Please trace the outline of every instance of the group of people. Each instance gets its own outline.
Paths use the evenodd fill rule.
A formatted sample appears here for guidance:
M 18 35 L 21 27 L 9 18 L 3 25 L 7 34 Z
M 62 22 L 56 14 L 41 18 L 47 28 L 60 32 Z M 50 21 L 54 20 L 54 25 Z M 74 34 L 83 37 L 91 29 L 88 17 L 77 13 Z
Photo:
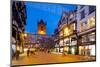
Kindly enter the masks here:
M 35 50 L 34 50 L 30 48 L 29 47 L 27 51 L 27 55 L 28 57 L 31 53 L 31 55 L 34 54 L 35 56 Z

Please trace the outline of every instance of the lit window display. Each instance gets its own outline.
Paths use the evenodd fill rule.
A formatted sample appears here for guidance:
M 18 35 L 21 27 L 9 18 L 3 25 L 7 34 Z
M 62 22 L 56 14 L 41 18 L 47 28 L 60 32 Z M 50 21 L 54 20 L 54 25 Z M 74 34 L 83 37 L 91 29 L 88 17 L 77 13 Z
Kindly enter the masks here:
M 91 45 L 89 46 L 90 50 L 90 55 L 95 56 L 95 45 Z
M 79 54 L 82 55 L 95 56 L 95 45 L 90 45 L 86 46 L 79 46 Z
M 83 46 L 79 46 L 79 55 L 83 55 L 83 51 L 84 47 Z

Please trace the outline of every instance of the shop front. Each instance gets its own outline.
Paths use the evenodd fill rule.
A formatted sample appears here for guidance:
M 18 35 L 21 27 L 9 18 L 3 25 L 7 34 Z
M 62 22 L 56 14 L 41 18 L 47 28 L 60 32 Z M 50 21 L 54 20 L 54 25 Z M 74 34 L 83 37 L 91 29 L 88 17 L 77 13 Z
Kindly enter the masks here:
M 77 47 L 77 41 L 76 37 L 77 39 L 76 35 L 72 35 L 70 38 L 70 53 L 75 55 L 78 48 Z
M 68 46 L 64 46 L 64 53 L 65 51 L 67 55 L 68 54 L 69 48 Z
M 79 46 L 79 55 L 88 56 L 95 56 L 95 45 L 90 45 L 86 46 Z
M 91 33 L 83 35 L 81 41 L 81 45 L 79 47 L 79 55 L 90 56 L 96 56 L 96 52 L 95 54 L 96 50 L 95 46 L 96 46 L 95 32 L 91 32 Z
M 70 49 L 70 53 L 74 55 L 76 54 L 76 51 L 77 47 L 75 46 L 71 46 Z
M 70 48 L 69 50 L 70 42 L 70 38 L 68 37 L 66 38 L 64 38 L 64 52 L 65 50 L 66 54 L 70 54 L 69 53 Z
M 76 52 L 77 48 L 78 50 L 77 45 L 77 39 L 74 38 L 76 37 L 69 36 L 71 37 L 64 38 L 64 52 L 65 50 L 67 54 L 74 54 L 75 56 Z
M 55 52 L 59 53 L 60 47 L 58 46 L 60 45 L 56 43 L 54 50 L 54 52 Z
M 61 39 L 59 41 L 59 52 L 61 52 L 62 53 L 64 49 L 64 41 L 65 40 Z
M 59 52 L 62 53 L 63 51 L 63 47 L 60 47 Z

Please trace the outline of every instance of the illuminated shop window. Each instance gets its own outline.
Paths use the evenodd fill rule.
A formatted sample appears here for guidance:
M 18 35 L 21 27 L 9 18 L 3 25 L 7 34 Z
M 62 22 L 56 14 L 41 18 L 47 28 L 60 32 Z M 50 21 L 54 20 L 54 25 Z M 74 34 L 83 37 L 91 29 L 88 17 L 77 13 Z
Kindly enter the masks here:
M 84 46 L 79 46 L 79 54 L 82 55 L 84 50 Z
M 95 45 L 88 46 L 90 47 L 90 55 L 96 56 L 95 55 Z
M 95 56 L 95 45 L 89 45 L 88 47 L 90 54 L 90 55 Z
M 72 54 L 75 54 L 75 48 L 73 46 L 71 49 Z
M 82 55 L 86 55 L 95 56 L 95 45 L 89 45 L 87 46 L 79 46 L 79 54 Z

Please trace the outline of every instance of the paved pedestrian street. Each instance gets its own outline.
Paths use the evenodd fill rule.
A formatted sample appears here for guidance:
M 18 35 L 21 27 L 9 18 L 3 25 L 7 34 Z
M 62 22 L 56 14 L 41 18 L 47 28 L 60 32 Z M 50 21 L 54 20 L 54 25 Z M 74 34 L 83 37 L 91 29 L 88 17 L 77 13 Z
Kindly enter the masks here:
M 54 63 L 62 63 L 67 62 L 65 63 L 69 62 L 73 62 L 86 61 L 92 61 L 96 59 L 92 57 L 93 58 L 84 56 L 73 55 L 69 55 L 63 56 L 61 54 L 51 53 L 37 52 L 36 51 L 35 55 L 33 55 L 27 56 L 26 51 L 25 53 L 20 55 L 19 59 L 18 60 L 14 59 L 16 58 L 12 59 L 12 65 L 22 65 L 35 64 L 41 64 Z

